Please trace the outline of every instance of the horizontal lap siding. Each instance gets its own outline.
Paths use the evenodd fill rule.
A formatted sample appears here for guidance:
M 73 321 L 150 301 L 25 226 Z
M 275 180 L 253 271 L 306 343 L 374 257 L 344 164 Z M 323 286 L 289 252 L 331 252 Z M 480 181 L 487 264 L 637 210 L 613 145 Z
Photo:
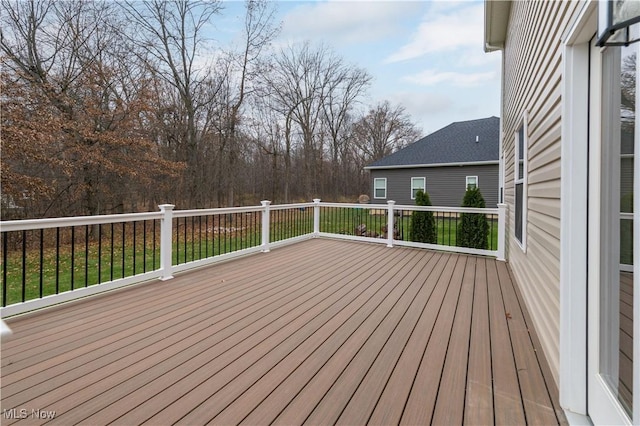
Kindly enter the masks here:
M 466 188 L 466 176 L 477 176 L 481 192 L 485 200 L 487 207 L 493 208 L 497 207 L 499 186 L 499 169 L 497 164 L 487 165 L 454 166 L 408 169 L 371 170 L 371 203 L 385 203 L 389 200 L 394 200 L 397 204 L 414 205 L 416 201 L 411 199 L 411 177 L 426 177 L 426 188 L 433 206 L 459 207 L 462 203 Z M 387 197 L 383 199 L 373 199 L 373 178 L 387 178 Z
M 507 227 L 509 261 L 538 333 L 553 374 L 557 383 L 559 363 L 560 236 L 561 116 L 562 48 L 561 37 L 573 19 L 580 6 L 579 2 L 528 2 L 512 2 L 511 12 L 504 52 L 503 99 L 503 147 L 505 159 L 505 202 L 510 206 Z M 514 187 L 514 154 L 515 134 L 523 122 L 525 111 L 528 115 L 527 148 L 528 163 L 527 241 L 526 254 L 520 247 L 514 237 L 515 192 Z

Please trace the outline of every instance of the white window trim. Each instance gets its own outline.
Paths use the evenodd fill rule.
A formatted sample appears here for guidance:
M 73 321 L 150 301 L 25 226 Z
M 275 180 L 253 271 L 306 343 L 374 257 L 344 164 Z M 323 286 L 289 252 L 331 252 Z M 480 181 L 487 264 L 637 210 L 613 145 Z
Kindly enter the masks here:
M 374 178 L 373 193 L 374 200 L 375 199 L 386 199 L 387 197 L 387 178 Z M 377 197 L 376 185 L 376 181 L 384 181 L 384 196 L 382 197 Z
M 583 8 L 580 15 L 568 33 L 563 47 L 562 110 L 561 178 L 560 283 L 560 309 L 559 370 L 559 393 L 560 403 L 568 417 L 583 416 L 582 420 L 587 420 L 587 327 L 585 323 L 587 316 L 587 257 L 585 247 L 588 247 L 587 234 L 587 193 L 589 176 L 587 168 L 589 154 L 585 146 L 590 132 L 587 125 L 589 114 L 589 92 L 589 81 L 588 74 L 590 55 L 590 40 L 596 28 L 596 4 L 590 4 Z M 601 79 L 592 67 L 592 79 Z M 592 119 L 591 126 L 596 125 Z
M 466 176 L 465 183 L 466 181 L 465 187 L 465 191 L 468 189 L 469 185 L 469 179 L 474 177 L 475 181 L 476 188 L 479 188 L 479 181 L 478 176 L 468 175 L 470 176 Z
M 528 198 L 527 194 L 528 180 L 528 114 L 526 110 L 521 123 L 518 127 L 514 135 L 514 216 L 516 212 L 515 203 L 516 185 L 522 184 L 522 240 L 520 241 L 516 235 L 515 218 L 514 219 L 513 238 L 525 254 L 527 250 L 527 214 Z M 523 175 L 519 180 L 517 175 L 519 170 L 519 136 L 518 134 L 521 127 L 523 130 L 524 139 L 523 166 Z
M 415 196 L 413 195 L 414 189 L 422 189 L 423 192 L 426 192 L 426 177 L 411 177 L 411 187 L 410 196 L 412 200 L 415 200 Z M 414 184 L 414 179 L 421 179 L 423 184 L 422 187 L 423 188 L 414 188 L 413 182 Z

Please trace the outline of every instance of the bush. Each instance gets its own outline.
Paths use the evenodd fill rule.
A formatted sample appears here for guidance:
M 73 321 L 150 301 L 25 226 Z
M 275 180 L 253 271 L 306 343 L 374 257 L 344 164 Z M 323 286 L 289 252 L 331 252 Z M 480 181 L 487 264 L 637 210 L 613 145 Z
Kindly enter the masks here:
M 489 225 L 485 214 L 473 213 L 462 213 L 458 233 L 458 246 L 465 247 L 483 249 L 488 249 L 488 241 Z M 467 190 L 463 199 L 462 207 L 486 208 L 486 205 L 479 188 L 471 188 Z
M 411 219 L 411 241 L 436 244 L 437 240 L 436 226 L 435 219 L 432 212 L 418 211 L 413 211 Z M 419 190 L 416 195 L 416 205 L 421 206 L 432 206 L 431 202 L 427 193 Z

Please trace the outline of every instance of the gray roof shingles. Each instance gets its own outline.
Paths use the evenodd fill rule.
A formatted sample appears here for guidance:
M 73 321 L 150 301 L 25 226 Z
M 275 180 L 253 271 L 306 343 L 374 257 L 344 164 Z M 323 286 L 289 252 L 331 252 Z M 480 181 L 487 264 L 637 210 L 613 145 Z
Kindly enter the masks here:
M 499 118 L 493 117 L 459 122 L 455 122 L 409 145 L 402 149 L 367 166 L 366 168 L 405 167 L 413 165 L 425 165 L 470 163 L 499 160 Z

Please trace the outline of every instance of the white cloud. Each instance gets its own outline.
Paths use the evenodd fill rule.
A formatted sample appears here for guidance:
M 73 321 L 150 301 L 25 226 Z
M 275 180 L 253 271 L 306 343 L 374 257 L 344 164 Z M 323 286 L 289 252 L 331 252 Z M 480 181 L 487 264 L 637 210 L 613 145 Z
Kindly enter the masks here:
M 342 1 L 329 1 L 317 3 L 305 3 L 291 10 L 283 19 L 283 34 L 284 38 L 305 39 L 316 39 L 321 38 L 336 42 L 351 43 L 369 42 L 376 41 L 395 33 L 402 28 L 401 20 L 416 14 L 423 6 L 418 2 L 398 2 L 386 1 L 382 2 Z
M 443 122 L 448 121 L 450 115 L 455 107 L 455 100 L 450 96 L 438 93 L 417 91 L 413 92 L 400 91 L 386 94 L 384 98 L 389 100 L 394 104 L 398 104 L 402 105 L 410 116 L 413 122 L 417 124 L 425 135 L 434 131 L 441 127 Z
M 403 61 L 418 58 L 430 53 L 455 50 L 453 49 L 472 47 L 482 49 L 484 12 L 482 3 L 463 4 L 462 8 L 458 3 L 454 3 L 447 8 L 438 3 L 433 2 L 438 5 L 437 10 L 431 9 L 412 36 L 411 40 L 386 59 L 387 63 Z
M 475 73 L 463 73 L 451 71 L 439 72 L 432 70 L 426 70 L 420 73 L 407 76 L 403 78 L 405 81 L 422 86 L 429 86 L 447 84 L 457 87 L 469 87 L 482 85 L 488 82 L 493 82 L 498 76 L 494 71 Z

